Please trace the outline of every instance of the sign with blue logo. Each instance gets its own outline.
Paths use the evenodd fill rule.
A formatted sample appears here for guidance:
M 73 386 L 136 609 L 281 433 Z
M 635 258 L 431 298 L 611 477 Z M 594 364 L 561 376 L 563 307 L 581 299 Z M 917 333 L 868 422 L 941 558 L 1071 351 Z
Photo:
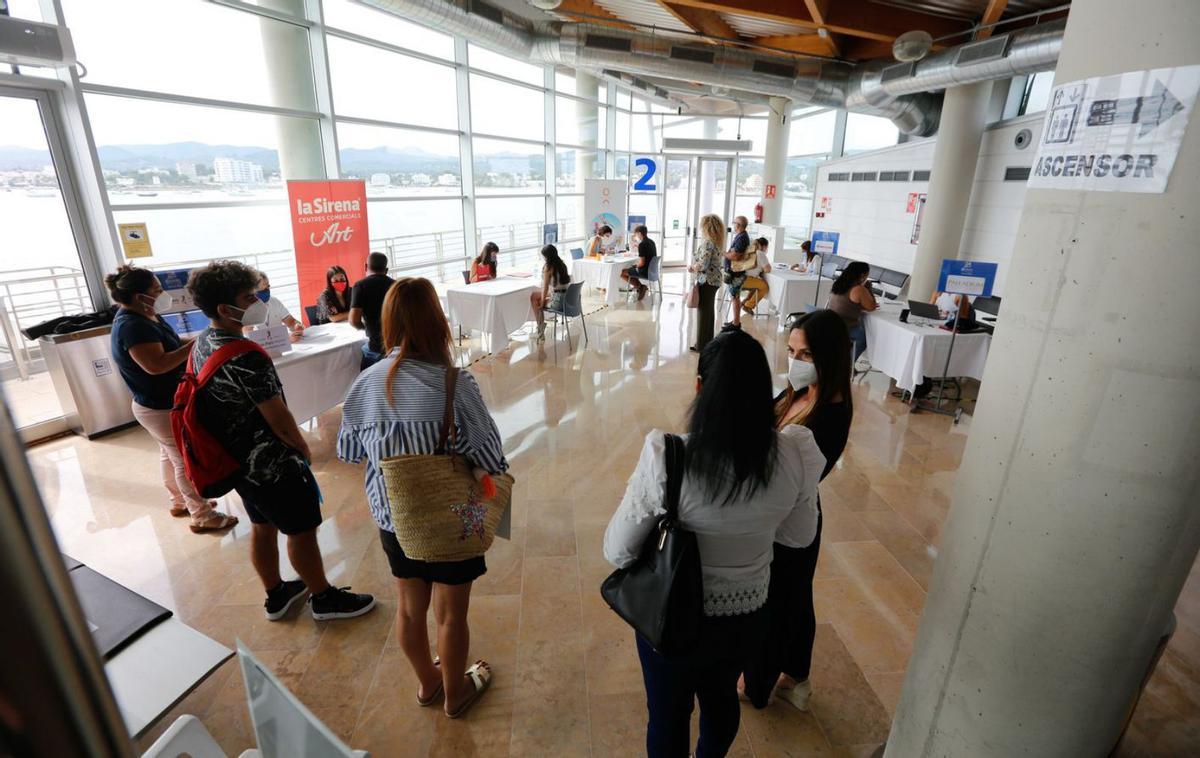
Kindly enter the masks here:
M 186 287 L 189 275 L 193 269 L 183 268 L 184 269 L 163 270 L 154 272 L 165 292 L 172 296 L 172 305 L 161 313 L 175 313 L 196 308 Z
M 556 244 L 558 240 L 559 226 L 557 223 L 543 224 L 543 245 Z
M 962 260 L 944 259 L 941 268 L 938 287 L 939 291 L 952 294 L 987 297 L 991 296 L 999 264 Z
M 837 255 L 838 251 L 840 236 L 840 232 L 813 231 L 811 240 L 813 253 L 824 255 L 828 254 Z

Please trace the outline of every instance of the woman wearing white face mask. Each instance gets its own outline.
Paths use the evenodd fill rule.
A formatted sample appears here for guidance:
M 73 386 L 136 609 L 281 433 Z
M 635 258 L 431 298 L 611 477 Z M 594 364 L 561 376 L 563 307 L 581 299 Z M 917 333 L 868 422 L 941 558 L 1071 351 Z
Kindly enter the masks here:
M 215 503 L 201 497 L 186 477 L 183 460 L 174 440 L 170 416 L 176 389 L 193 340 L 182 341 L 176 333 L 158 314 L 171 307 L 171 296 L 164 291 L 157 277 L 149 270 L 126 265 L 105 278 L 112 299 L 121 306 L 114 319 L 110 340 L 113 359 L 133 396 L 132 408 L 135 419 L 146 429 L 159 445 L 161 477 L 171 501 L 170 513 L 176 517 L 190 516 L 192 532 L 203 532 L 225 529 L 237 523 L 237 519 L 215 510 Z
M 808 427 L 826 460 L 822 480 L 838 461 L 846 445 L 852 417 L 849 332 L 842 318 L 831 310 L 820 310 L 804 314 L 794 314 L 787 319 L 789 368 L 787 388 L 776 399 L 776 426 L 781 430 L 792 424 Z M 806 710 L 811 689 L 808 679 L 816 626 L 812 590 L 819 552 L 822 521 L 819 494 L 817 535 L 809 547 L 797 549 L 775 543 L 767 603 L 771 620 L 768 644 L 762 645 L 746 665 L 743 692 L 758 709 L 766 706 L 773 692 L 799 709 Z
M 612 236 L 612 228 L 606 224 L 596 228 L 596 232 L 589 242 L 587 252 L 587 256 L 593 258 L 600 258 L 604 253 L 607 246 L 611 244 Z

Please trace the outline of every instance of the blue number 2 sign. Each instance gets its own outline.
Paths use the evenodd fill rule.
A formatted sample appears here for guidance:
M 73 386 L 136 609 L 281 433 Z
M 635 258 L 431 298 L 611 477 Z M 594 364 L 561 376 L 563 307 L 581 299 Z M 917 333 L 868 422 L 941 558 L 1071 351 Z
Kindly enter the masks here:
M 652 181 L 657 171 L 657 164 L 654 159 L 642 157 L 635 160 L 635 166 L 639 168 L 643 167 L 647 170 L 640 178 L 636 180 L 633 186 L 633 190 L 638 191 L 653 191 L 657 188 L 656 184 Z

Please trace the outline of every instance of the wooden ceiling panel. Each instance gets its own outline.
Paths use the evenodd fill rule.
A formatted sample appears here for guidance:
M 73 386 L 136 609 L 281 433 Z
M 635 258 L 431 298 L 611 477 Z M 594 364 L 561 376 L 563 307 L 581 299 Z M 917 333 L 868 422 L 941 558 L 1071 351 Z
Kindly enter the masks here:
M 790 23 L 815 29 L 824 28 L 838 34 L 890 42 L 902 33 L 921 28 L 936 37 L 960 31 L 970 26 L 962 21 L 907 9 L 870 2 L 866 0 L 841 0 L 825 3 L 813 3 L 822 19 L 817 22 L 807 0 L 671 0 L 673 4 L 719 12 L 756 16 Z
M 665 9 L 694 31 L 701 34 L 731 40 L 739 39 L 739 34 L 715 11 L 681 5 L 671 2 L 662 2 Z

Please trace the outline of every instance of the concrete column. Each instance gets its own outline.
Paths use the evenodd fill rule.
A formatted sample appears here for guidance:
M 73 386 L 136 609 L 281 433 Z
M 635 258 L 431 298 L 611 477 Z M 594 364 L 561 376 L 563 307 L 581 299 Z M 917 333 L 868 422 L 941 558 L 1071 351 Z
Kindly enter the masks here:
M 575 114 L 580 142 L 586 148 L 575 152 L 575 192 L 584 192 L 586 179 L 597 178 L 598 137 L 599 129 L 599 107 L 595 100 L 600 83 L 599 78 L 578 68 L 575 72 L 575 94 L 579 97 L 587 98 L 587 102 L 579 100 L 575 100 Z M 576 218 L 581 220 L 580 225 L 586 238 L 590 234 L 589 221 L 586 217 L 585 198 L 579 197 L 574 200 Z M 564 230 L 564 239 L 573 236 L 570 232 Z M 600 176 L 604 175 L 605 168 L 600 165 Z
M 589 149 L 576 152 L 576 180 L 575 191 L 583 192 L 585 179 L 596 178 L 595 163 L 598 145 L 598 104 L 594 101 L 600 81 L 597 77 L 578 69 L 575 73 L 576 96 L 589 98 L 586 102 L 575 100 L 575 114 L 581 144 Z
M 785 181 L 790 123 L 791 102 L 788 98 L 772 97 L 769 105 L 763 181 L 764 191 L 762 200 L 763 210 L 763 224 L 777 226 L 780 222 Z M 765 189 L 767 185 L 775 185 L 776 193 L 775 198 L 767 198 Z
M 1200 280 L 1200 125 L 1194 112 L 1165 193 L 1151 194 L 1032 189 L 1026 194 L 1003 305 L 947 523 L 886 752 L 892 758 L 947 756 L 1105 756 L 1112 748 L 1200 546 L 1200 510 L 1197 506 L 1196 452 L 1200 447 L 1200 315 L 1193 305 L 1195 283 Z M 1200 4 L 1188 0 L 1136 3 L 1120 0 L 1091 0 L 1072 6 L 1055 77 L 1058 84 L 1096 76 L 1194 63 Z
M 705 181 L 705 172 L 701 169 L 693 180 L 701 182 L 700 191 L 700 208 L 713 208 L 714 181 Z M 719 124 L 716 117 L 704 117 L 703 122 L 703 139 L 717 139 L 719 134 Z M 724 219 L 726 209 L 722 209 L 718 214 Z M 725 219 L 727 226 L 732 224 L 732 219 Z M 727 177 L 727 181 L 732 181 L 732 177 Z M 694 230 L 698 239 L 698 230 Z
M 274 104 L 283 106 L 316 109 L 312 59 L 307 35 L 299 35 L 292 25 L 264 18 L 260 23 L 267 68 Z M 326 178 L 325 160 L 322 150 L 320 129 L 310 119 L 279 116 L 276 120 L 279 139 L 280 174 L 284 180 Z M 261 5 L 266 8 L 303 16 L 305 12 L 305 0 L 262 0 Z
M 926 300 L 936 287 L 942 259 L 958 256 L 984 130 L 992 88 L 990 80 L 946 90 L 935 146 L 933 162 L 920 238 L 912 268 L 909 293 L 913 299 Z

